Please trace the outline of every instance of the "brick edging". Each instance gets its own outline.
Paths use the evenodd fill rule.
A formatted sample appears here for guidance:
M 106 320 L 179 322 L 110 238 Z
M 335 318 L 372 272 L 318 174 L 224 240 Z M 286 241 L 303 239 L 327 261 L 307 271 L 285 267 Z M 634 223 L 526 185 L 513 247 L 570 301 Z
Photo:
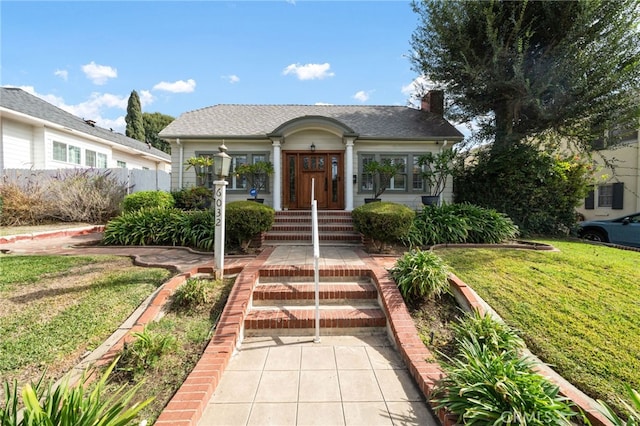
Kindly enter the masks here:
M 160 426 L 193 426 L 197 425 L 225 370 L 239 342 L 243 321 L 248 309 L 248 304 L 261 267 L 275 248 L 267 247 L 240 271 L 225 270 L 225 273 L 239 272 L 222 314 L 217 324 L 215 333 L 207 345 L 200 359 L 191 372 L 164 409 L 154 424 Z
M 91 233 L 104 232 L 104 225 L 98 225 L 94 226 L 63 229 L 56 231 L 46 231 L 0 237 L 0 244 L 7 244 L 27 240 L 36 240 L 46 238 L 66 237 L 90 234 Z

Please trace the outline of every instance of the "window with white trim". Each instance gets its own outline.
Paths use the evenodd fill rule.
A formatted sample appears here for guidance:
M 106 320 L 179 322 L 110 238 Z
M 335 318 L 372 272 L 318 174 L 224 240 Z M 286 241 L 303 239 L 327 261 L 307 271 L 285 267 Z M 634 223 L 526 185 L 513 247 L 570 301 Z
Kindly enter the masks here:
M 598 207 L 611 207 L 613 202 L 613 184 L 607 184 L 603 185 L 598 185 Z
M 116 165 L 117 163 L 117 167 L 122 168 L 126 168 L 127 166 L 126 162 L 125 161 L 117 160 Z
M 76 164 L 81 165 L 81 149 L 79 147 L 56 141 L 53 141 L 53 160 L 68 163 Z
M 91 150 L 86 150 L 85 153 L 85 165 L 91 167 L 96 167 L 96 152 Z
M 107 168 L 107 155 L 103 153 L 97 153 L 96 156 L 96 167 L 101 168 Z

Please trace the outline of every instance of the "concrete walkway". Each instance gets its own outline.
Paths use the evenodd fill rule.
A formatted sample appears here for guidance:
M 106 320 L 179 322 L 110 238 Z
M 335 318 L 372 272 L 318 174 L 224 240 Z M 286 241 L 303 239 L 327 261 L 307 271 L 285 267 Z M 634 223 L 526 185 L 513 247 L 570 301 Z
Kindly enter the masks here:
M 223 425 L 420 425 L 430 426 L 438 425 L 402 360 L 385 336 L 324 336 L 319 343 L 313 343 L 313 338 L 289 337 L 252 337 L 244 340 L 239 351 L 233 356 L 200 421 L 200 426 Z

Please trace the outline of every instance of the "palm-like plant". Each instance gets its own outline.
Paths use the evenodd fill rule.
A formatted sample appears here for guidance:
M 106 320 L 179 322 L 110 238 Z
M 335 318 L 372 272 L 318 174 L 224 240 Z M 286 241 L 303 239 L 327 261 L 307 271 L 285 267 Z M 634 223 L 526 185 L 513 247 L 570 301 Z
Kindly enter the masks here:
M 373 160 L 366 163 L 363 168 L 364 172 L 372 177 L 374 199 L 378 199 L 388 188 L 392 178 L 405 166 L 402 164 L 393 162 L 389 159 L 384 159 L 380 162 Z
M 236 169 L 236 174 L 240 176 L 244 176 L 248 181 L 251 189 L 255 189 L 254 199 L 258 200 L 258 193 L 262 190 L 266 189 L 269 177 L 274 173 L 273 163 L 266 161 L 258 161 L 252 164 L 245 164 L 239 165 Z

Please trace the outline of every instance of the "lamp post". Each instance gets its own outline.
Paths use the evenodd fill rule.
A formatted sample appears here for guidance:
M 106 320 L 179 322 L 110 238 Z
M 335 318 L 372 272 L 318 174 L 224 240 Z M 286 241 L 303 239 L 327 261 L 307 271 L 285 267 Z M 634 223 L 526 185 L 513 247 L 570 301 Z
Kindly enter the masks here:
M 215 275 L 217 279 L 222 279 L 224 272 L 224 251 L 225 233 L 226 187 L 228 183 L 225 179 L 228 176 L 231 163 L 231 158 L 227 153 L 227 148 L 223 143 L 219 148 L 219 152 L 213 156 L 214 175 L 218 177 L 214 182 L 214 220 L 215 224 L 214 235 Z

